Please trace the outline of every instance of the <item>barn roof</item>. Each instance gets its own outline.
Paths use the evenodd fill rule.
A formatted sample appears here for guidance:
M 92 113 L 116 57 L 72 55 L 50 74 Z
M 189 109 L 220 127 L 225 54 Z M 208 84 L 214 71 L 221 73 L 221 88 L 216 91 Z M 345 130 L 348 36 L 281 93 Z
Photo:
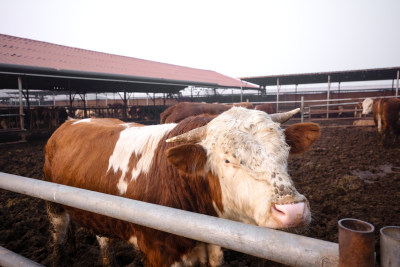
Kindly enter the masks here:
M 24 83 L 28 88 L 37 89 L 56 89 L 92 92 L 107 91 L 154 92 L 176 92 L 188 86 L 193 86 L 215 88 L 233 88 L 254 89 L 259 87 L 213 71 L 192 68 L 140 59 L 75 48 L 39 41 L 0 34 L 0 88 L 17 88 L 15 75 L 23 75 Z
M 277 80 L 279 77 L 279 85 L 313 84 L 314 83 L 328 83 L 328 76 L 330 76 L 330 82 L 353 82 L 362 81 L 383 80 L 387 80 L 396 79 L 398 70 L 400 70 L 400 67 L 392 67 L 390 68 L 380 68 L 372 69 L 354 70 L 342 71 L 324 72 L 314 73 L 292 74 L 275 75 L 267 76 L 247 77 L 239 78 L 245 81 L 263 86 L 272 86 L 277 85 Z

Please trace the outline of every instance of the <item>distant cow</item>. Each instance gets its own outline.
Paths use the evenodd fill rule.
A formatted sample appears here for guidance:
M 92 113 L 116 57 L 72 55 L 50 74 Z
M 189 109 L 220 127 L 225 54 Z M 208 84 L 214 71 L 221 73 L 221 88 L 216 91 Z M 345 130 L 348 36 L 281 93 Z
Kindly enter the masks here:
M 303 153 L 320 135 L 319 125 L 312 123 L 297 123 L 284 130 L 279 125 L 299 111 L 269 115 L 260 111 L 235 107 L 217 116 L 192 116 L 178 123 L 146 126 L 110 119 L 68 120 L 50 137 L 45 150 L 44 179 L 48 181 L 181 209 L 270 228 L 289 228 L 308 224 L 311 219 L 310 207 L 306 198 L 297 192 L 288 172 L 287 161 L 289 154 Z M 53 227 L 54 253 L 60 252 L 70 218 L 101 235 L 118 237 L 135 245 L 143 252 L 148 266 L 192 266 L 196 264 L 218 266 L 224 261 L 221 247 L 204 243 L 70 207 L 48 202 L 47 204 L 50 221 Z M 103 255 L 107 255 L 107 238 L 98 236 L 99 244 Z M 111 261 L 103 258 L 103 262 Z
M 255 107 L 256 110 L 260 110 L 265 112 L 269 114 L 272 114 L 276 112 L 274 105 L 275 104 L 269 103 L 265 103 L 257 105 Z
M 361 118 L 362 116 L 363 104 L 360 102 L 356 104 L 354 110 L 354 117 L 357 118 Z
M 396 142 L 400 133 L 400 99 L 396 98 L 382 98 L 373 100 L 370 98 L 366 98 L 363 103 L 363 114 L 368 114 L 373 112 L 374 120 L 377 126 L 380 137 L 380 143 L 387 141 L 388 137 L 393 134 L 393 142 Z
M 226 111 L 232 107 L 232 105 L 228 105 L 216 103 L 211 104 L 211 103 L 186 102 L 185 102 L 181 102 L 177 104 L 169 107 L 165 111 L 160 114 L 160 124 L 167 123 L 177 123 L 188 117 L 203 114 L 216 115 L 220 114 L 225 111 Z

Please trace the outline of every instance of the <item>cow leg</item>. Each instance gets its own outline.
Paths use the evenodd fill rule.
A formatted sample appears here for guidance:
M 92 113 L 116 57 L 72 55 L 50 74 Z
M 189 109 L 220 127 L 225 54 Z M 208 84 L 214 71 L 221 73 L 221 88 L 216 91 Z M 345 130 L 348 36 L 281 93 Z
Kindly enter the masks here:
M 52 261 L 53 266 L 61 266 L 65 265 L 65 252 L 64 245 L 70 219 L 69 215 L 60 204 L 55 203 L 46 201 L 47 213 L 49 218 L 51 235 L 52 235 L 53 247 L 53 253 L 52 257 L 53 263 Z
M 208 262 L 210 267 L 219 266 L 223 263 L 223 252 L 220 246 L 215 245 L 211 244 L 207 244 Z
M 96 238 L 98 242 L 100 248 L 102 263 L 103 266 L 118 266 L 116 260 L 114 256 L 115 255 L 113 250 L 111 246 L 110 245 L 110 239 L 106 237 L 101 237 L 103 236 L 96 235 Z

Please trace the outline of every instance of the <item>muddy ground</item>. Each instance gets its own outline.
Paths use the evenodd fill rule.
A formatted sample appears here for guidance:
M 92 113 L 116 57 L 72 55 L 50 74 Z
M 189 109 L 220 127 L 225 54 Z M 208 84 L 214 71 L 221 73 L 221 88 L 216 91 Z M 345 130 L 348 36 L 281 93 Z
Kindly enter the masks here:
M 354 218 L 366 221 L 375 226 L 375 240 L 378 264 L 379 267 L 379 229 L 384 226 L 393 225 L 400 225 L 400 145 L 390 146 L 386 148 L 377 145 L 375 129 L 370 127 L 358 128 L 323 128 L 321 137 L 306 154 L 290 158 L 289 163 L 290 172 L 295 182 L 297 189 L 309 199 L 313 215 L 313 221 L 304 235 L 311 237 L 338 243 L 338 220 L 342 218 Z M 50 265 L 49 233 L 44 201 L 0 189 L 0 245 L 42 264 L 48 266 Z M 13 174 L 40 179 L 42 175 L 45 139 L 34 139 L 24 144 L 0 146 L 0 171 Z M 94 236 L 78 226 L 75 233 L 76 250 L 68 249 L 69 266 L 101 266 L 98 260 L 99 250 Z M 285 266 L 229 250 L 225 250 L 225 266 Z M 116 242 L 114 246 L 118 263 L 122 266 L 142 266 L 140 258 L 130 247 L 122 242 Z

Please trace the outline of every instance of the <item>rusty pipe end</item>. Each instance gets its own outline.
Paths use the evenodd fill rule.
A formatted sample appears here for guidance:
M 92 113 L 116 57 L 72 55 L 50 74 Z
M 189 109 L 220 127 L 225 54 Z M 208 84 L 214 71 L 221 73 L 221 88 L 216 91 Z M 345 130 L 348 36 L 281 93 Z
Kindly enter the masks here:
M 339 267 L 361 266 L 370 267 L 374 267 L 375 262 L 374 243 L 374 235 L 375 227 L 371 224 L 367 222 L 361 220 L 349 218 L 345 218 L 338 221 L 339 230 Z

